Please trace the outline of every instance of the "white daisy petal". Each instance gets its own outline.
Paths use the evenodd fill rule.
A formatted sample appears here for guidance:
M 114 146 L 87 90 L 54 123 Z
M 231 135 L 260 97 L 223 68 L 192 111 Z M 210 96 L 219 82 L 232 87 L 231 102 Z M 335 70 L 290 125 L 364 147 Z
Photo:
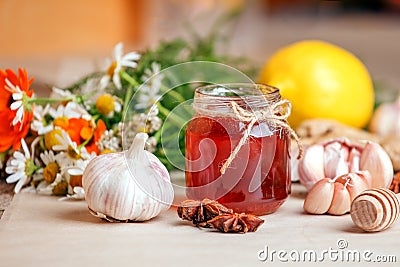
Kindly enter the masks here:
M 135 68 L 137 67 L 137 63 L 135 62 L 127 61 L 123 61 L 122 60 L 121 65 L 127 67 Z
M 23 160 L 12 159 L 11 162 L 10 160 L 12 166 L 15 166 L 17 168 L 21 168 L 22 165 L 23 167 L 25 163 L 25 159 Z
M 14 102 L 10 105 L 10 109 L 13 110 L 15 110 L 21 107 L 22 105 L 22 101 L 16 101 Z
M 55 151 L 62 151 L 67 149 L 68 148 L 64 145 L 55 145 L 51 148 Z
M 22 171 L 18 171 L 20 172 L 17 172 L 9 176 L 6 180 L 7 183 L 14 183 L 19 180 L 24 176 L 26 176 L 24 172 Z
M 113 109 L 117 112 L 121 112 L 122 108 L 121 104 L 117 101 L 114 102 L 115 108 Z
M 17 159 L 24 161 L 25 159 L 24 155 L 19 151 L 15 151 L 13 154 L 13 156 Z
M 24 139 L 21 139 L 22 148 L 23 148 L 25 154 L 25 158 L 28 158 L 26 159 L 30 158 L 30 153 L 26 143 Z
M 114 74 L 113 77 L 113 82 L 117 88 L 117 89 L 121 89 L 122 87 L 120 78 L 119 74 Z
M 17 124 L 18 122 L 22 122 L 23 120 L 24 110 L 22 106 L 17 110 L 17 111 L 16 115 L 13 121 L 13 125 Z
M 105 75 L 101 78 L 100 82 L 100 86 L 101 90 L 105 89 L 107 86 L 110 80 L 110 79 L 109 75 Z
M 12 94 L 13 100 L 22 100 L 23 96 L 21 93 L 14 93 Z
M 25 176 L 23 176 L 18 182 L 15 187 L 14 190 L 15 193 L 19 193 L 22 187 L 23 186 L 24 186 L 27 181 L 27 177 Z
M 5 82 L 7 86 L 7 87 L 13 91 L 17 91 L 17 90 L 14 84 L 11 83 L 7 77 L 5 80 Z
M 14 126 L 19 122 L 19 118 L 17 116 L 13 119 L 12 124 Z
M 49 125 L 45 126 L 39 129 L 38 133 L 39 135 L 43 135 L 53 130 L 54 126 L 53 128 L 53 125 Z
M 17 172 L 18 170 L 18 168 L 14 166 L 7 166 L 5 170 L 7 174 L 12 174 Z
M 62 144 L 66 143 L 65 142 L 64 138 L 62 138 L 64 137 L 59 135 L 59 134 L 56 134 L 55 136 L 58 141 Z
M 121 59 L 123 52 L 123 44 L 124 43 L 120 42 L 114 47 L 114 57 L 117 61 Z
M 123 61 L 128 60 L 130 61 L 135 60 L 139 60 L 141 56 L 139 56 L 141 55 L 135 52 L 130 52 L 123 56 Z

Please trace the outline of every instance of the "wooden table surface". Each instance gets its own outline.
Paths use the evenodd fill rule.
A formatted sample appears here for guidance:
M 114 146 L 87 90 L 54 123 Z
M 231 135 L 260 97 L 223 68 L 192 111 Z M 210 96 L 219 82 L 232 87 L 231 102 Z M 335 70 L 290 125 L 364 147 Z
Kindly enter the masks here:
M 371 234 L 364 233 L 353 224 L 349 214 L 342 216 L 323 215 L 319 216 L 304 214 L 302 207 L 306 190 L 298 184 L 293 184 L 291 196 L 276 213 L 261 217 L 266 221 L 256 233 L 240 234 L 222 234 L 209 229 L 200 229 L 178 218 L 175 207 L 162 213 L 157 217 L 145 223 L 107 223 L 89 213 L 85 201 L 59 201 L 58 197 L 46 196 L 25 192 L 16 195 L 0 221 L 0 267 L 32 267 L 125 266 L 249 266 L 267 266 L 294 263 L 298 266 L 310 266 L 315 260 L 304 259 L 297 263 L 289 258 L 289 253 L 298 253 L 302 255 L 314 251 L 318 257 L 318 262 L 326 266 L 339 265 L 350 266 L 365 266 L 368 261 L 367 256 L 371 261 L 378 260 L 378 256 L 394 256 L 396 261 L 400 261 L 400 223 L 385 231 Z M 380 262 L 379 266 L 398 266 L 399 263 L 390 262 L 384 263 Z M 288 253 L 280 260 L 277 253 L 281 250 Z M 323 254 L 327 249 L 337 253 L 333 255 Z M 361 256 L 359 260 L 353 259 L 353 252 Z M 180 192 L 176 192 L 175 197 L 184 197 Z M 367 266 L 378 266 L 373 264 Z
M 10 205 L 13 195 L 13 190 L 14 186 L 12 183 L 11 185 L 6 183 L 5 180 L 0 179 L 0 220 L 6 208 Z

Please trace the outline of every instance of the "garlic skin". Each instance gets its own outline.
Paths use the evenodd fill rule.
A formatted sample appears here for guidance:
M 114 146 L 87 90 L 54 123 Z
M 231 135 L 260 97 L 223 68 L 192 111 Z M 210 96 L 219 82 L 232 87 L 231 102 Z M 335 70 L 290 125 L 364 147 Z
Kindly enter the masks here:
M 379 144 L 369 141 L 365 142 L 365 145 L 359 145 L 345 138 L 337 138 L 328 141 L 315 144 L 308 147 L 304 153 L 304 157 L 298 162 L 298 174 L 300 182 L 309 190 L 315 183 L 321 179 L 326 178 L 332 179 L 339 176 L 354 172 L 364 171 L 368 171 L 372 179 L 370 187 L 381 187 L 388 188 L 393 178 L 393 166 L 391 160 L 388 155 Z
M 381 104 L 375 111 L 371 119 L 371 122 L 369 127 L 370 131 L 377 134 L 382 137 L 393 136 L 400 136 L 400 94 L 395 102 L 391 102 Z
M 91 161 L 85 169 L 82 179 L 83 187 L 85 191 L 85 197 L 89 208 L 95 216 L 111 220 L 124 221 L 130 220 L 135 221 L 146 221 L 158 215 L 161 211 L 169 208 L 173 200 L 174 194 L 167 169 L 154 155 L 149 152 L 144 150 L 145 143 L 148 137 L 146 133 L 137 133 L 129 150 L 117 153 L 104 154 L 96 157 Z

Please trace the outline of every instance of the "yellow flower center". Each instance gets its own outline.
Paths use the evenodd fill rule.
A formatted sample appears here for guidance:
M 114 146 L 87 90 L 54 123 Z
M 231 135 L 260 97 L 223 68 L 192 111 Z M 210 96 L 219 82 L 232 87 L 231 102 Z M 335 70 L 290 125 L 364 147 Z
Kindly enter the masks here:
M 53 189 L 52 191 L 54 195 L 62 196 L 67 194 L 68 190 L 68 184 L 67 182 L 63 180 L 64 181 L 59 182 Z
M 67 149 L 67 153 L 68 157 L 69 157 L 74 160 L 77 160 L 81 158 L 81 156 L 79 152 L 73 147 L 70 144 Z
M 146 126 L 142 126 L 144 127 L 138 127 L 137 132 L 149 133 L 148 132 L 148 130 Z
M 103 94 L 97 99 L 96 103 L 96 107 L 100 114 L 106 116 L 110 114 L 110 113 L 114 111 L 115 105 L 113 96 L 109 94 Z
M 55 118 L 52 125 L 57 126 L 63 129 L 67 129 L 69 124 L 69 121 L 67 117 L 63 116 L 57 118 Z
M 117 66 L 117 62 L 115 61 L 113 61 L 110 65 L 107 70 L 107 75 L 111 77 L 114 75 L 114 72 Z
M 59 167 L 57 163 L 55 162 L 50 162 L 44 169 L 43 174 L 45 181 L 50 184 L 53 183 L 56 178 L 56 176 L 59 170 Z
M 59 140 L 57 139 L 56 135 L 62 136 L 62 130 L 58 129 L 54 129 L 46 134 L 44 138 L 46 148 L 48 149 L 46 150 L 52 150 L 52 147 L 55 145 L 59 145 L 61 144 Z

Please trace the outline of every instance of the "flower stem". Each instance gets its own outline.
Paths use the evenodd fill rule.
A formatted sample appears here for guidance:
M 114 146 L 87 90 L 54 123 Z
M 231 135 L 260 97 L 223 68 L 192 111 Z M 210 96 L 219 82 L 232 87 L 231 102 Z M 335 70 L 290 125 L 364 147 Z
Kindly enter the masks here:
M 41 105 L 43 104 L 52 103 L 62 102 L 66 101 L 70 101 L 74 100 L 74 96 L 69 96 L 71 97 L 59 98 L 60 99 L 54 98 L 30 98 L 26 101 L 30 104 L 34 104 L 33 103 Z
M 121 73 L 120 74 L 123 79 L 127 81 L 130 85 L 135 86 L 139 86 L 140 84 L 131 76 L 125 71 L 121 71 Z
M 172 121 L 175 125 L 179 127 L 183 126 L 186 122 L 181 118 L 174 113 L 170 112 L 168 109 L 163 106 L 162 106 L 160 102 L 158 102 L 157 105 L 158 108 L 160 113 L 164 115 L 164 116 Z
M 83 147 L 84 147 L 91 141 L 94 136 L 94 131 L 91 136 L 78 146 L 79 150 Z
M 177 101 L 181 103 L 185 102 L 187 100 L 181 96 L 183 95 L 181 95 L 172 89 L 168 90 L 170 88 L 168 88 L 164 85 L 162 85 L 160 89 L 161 89 L 162 92 L 167 94 L 169 95 Z
M 123 105 L 122 116 L 126 116 L 126 114 L 125 114 L 127 111 L 129 103 L 133 95 L 134 91 L 133 86 L 129 86 L 127 89 L 127 90 L 124 101 Z

